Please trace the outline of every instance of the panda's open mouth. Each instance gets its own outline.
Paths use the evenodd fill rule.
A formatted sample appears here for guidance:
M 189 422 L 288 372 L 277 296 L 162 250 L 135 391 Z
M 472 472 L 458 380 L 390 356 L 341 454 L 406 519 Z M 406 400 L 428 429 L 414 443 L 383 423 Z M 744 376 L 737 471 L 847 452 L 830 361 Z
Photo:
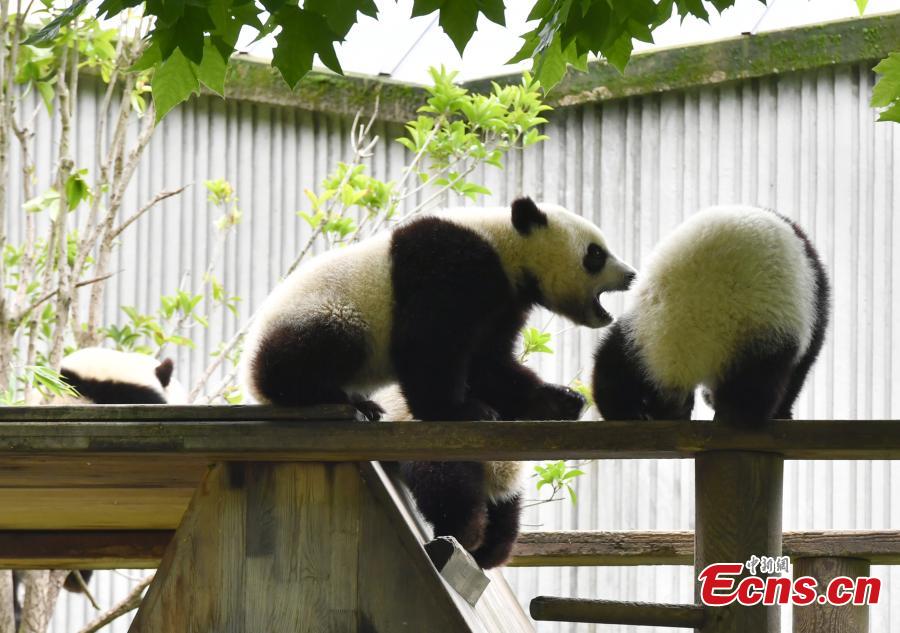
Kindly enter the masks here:
M 602 305 L 600 299 L 601 294 L 599 293 L 593 297 L 592 308 L 595 315 L 601 322 L 609 323 L 613 321 L 613 317 Z

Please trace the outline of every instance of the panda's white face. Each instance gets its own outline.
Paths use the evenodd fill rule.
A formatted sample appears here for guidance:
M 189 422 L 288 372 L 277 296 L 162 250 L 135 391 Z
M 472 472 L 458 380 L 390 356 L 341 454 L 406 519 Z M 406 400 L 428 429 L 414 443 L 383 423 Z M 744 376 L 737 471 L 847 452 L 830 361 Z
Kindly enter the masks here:
M 632 268 L 610 252 L 605 239 L 598 227 L 584 218 L 555 205 L 540 205 L 539 212 L 546 218 L 546 222 L 538 221 L 524 235 L 523 256 L 525 267 L 538 283 L 542 302 L 545 307 L 568 318 L 577 324 L 595 328 L 609 325 L 613 318 L 601 303 L 601 294 L 610 291 L 625 291 L 637 275 Z

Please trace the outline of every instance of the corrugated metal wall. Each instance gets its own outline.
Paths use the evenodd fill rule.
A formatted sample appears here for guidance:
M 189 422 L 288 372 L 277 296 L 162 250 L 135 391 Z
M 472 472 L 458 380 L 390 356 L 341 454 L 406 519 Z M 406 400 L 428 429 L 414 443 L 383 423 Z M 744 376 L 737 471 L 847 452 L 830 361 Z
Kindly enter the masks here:
M 817 243 L 834 284 L 834 318 L 827 344 L 797 411 L 799 418 L 900 418 L 900 390 L 893 369 L 900 366 L 900 332 L 893 332 L 894 315 L 900 314 L 900 257 L 893 254 L 900 241 L 900 220 L 893 212 L 900 196 L 900 133 L 897 125 L 877 124 L 867 103 L 874 79 L 866 65 L 834 68 L 559 110 L 546 130 L 552 140 L 512 160 L 504 172 L 486 168 L 483 176 L 499 205 L 519 193 L 559 202 L 594 219 L 606 232 L 611 245 L 638 267 L 657 240 L 689 214 L 711 203 L 743 202 L 773 207 L 801 222 Z M 161 189 L 195 183 L 182 197 L 164 203 L 125 238 L 115 267 L 121 269 L 108 305 L 108 318 L 117 319 L 119 303 L 152 309 L 161 293 L 174 290 L 187 270 L 202 271 L 212 251 L 214 214 L 205 200 L 203 179 L 225 177 L 234 183 L 247 220 L 220 260 L 220 275 L 231 290 L 244 297 L 243 315 L 263 298 L 309 233 L 293 212 L 306 207 L 303 187 L 315 187 L 335 162 L 346 156 L 349 122 L 329 115 L 202 98 L 169 115 L 155 137 L 130 190 L 126 208 L 134 208 Z M 692 461 L 597 461 L 584 465 L 577 506 L 565 501 L 530 508 L 525 517 L 526 529 L 691 529 L 692 523 Z M 900 528 L 900 464 L 883 462 L 790 462 L 785 473 L 785 527 L 789 529 Z M 693 593 L 689 568 L 662 568 L 508 570 L 507 574 L 524 603 L 537 594 L 690 602 Z M 533 359 L 544 377 L 561 382 L 588 376 L 595 334 L 541 314 L 534 320 L 554 333 L 555 354 Z M 198 351 L 178 353 L 178 374 L 184 381 L 200 372 L 208 352 L 235 330 L 235 319 L 225 316 L 197 333 Z M 881 633 L 900 627 L 900 580 L 900 570 L 873 569 L 888 582 L 883 603 L 872 610 L 872 631 Z M 373 160 L 375 174 L 396 177 L 405 160 L 402 147 L 388 141 L 379 145 Z M 97 96 L 85 91 L 81 97 L 80 139 L 85 148 L 90 142 Z M 86 610 L 77 596 L 61 609 L 54 631 L 72 632 Z M 540 632 L 593 631 L 594 627 L 545 624 Z M 101 596 L 113 596 L 109 574 L 97 580 Z M 379 128 L 382 139 L 393 139 L 401 131 L 394 125 Z M 37 133 L 41 149 L 52 134 L 45 128 Z M 638 631 L 627 627 L 595 627 L 604 631 Z M 620 312 L 621 298 L 610 303 Z

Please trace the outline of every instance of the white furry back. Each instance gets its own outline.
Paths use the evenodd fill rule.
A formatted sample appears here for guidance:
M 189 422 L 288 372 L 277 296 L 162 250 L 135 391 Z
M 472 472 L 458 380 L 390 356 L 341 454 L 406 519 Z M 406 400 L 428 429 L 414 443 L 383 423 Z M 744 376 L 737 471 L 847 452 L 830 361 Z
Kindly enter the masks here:
M 641 272 L 634 293 L 634 310 L 625 321 L 642 351 L 650 377 L 664 386 L 688 389 L 720 378 L 728 362 L 745 342 L 763 343 L 766 339 L 775 344 L 789 338 L 798 342 L 801 355 L 809 345 L 815 317 L 815 276 L 805 253 L 804 245 L 788 224 L 772 212 L 752 207 L 717 207 L 695 214 L 678 227 L 657 246 Z
M 491 501 L 500 502 L 510 499 L 520 493 L 523 487 L 523 463 L 512 461 L 490 461 L 484 462 L 485 470 L 485 492 Z M 396 384 L 384 388 L 375 393 L 373 398 L 385 411 L 383 420 L 399 422 L 415 421 L 411 413 L 400 389 Z
M 72 371 L 84 379 L 99 381 L 111 381 L 127 383 L 163 392 L 162 387 L 156 374 L 156 369 L 161 364 L 159 360 L 146 354 L 95 347 L 86 347 L 78 350 L 63 358 L 61 365 L 62 369 Z

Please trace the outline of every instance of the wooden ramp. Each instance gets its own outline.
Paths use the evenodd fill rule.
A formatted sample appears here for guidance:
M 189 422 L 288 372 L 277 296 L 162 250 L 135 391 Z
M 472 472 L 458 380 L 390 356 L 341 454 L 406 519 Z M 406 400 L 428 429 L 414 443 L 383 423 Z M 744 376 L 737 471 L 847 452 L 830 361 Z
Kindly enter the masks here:
M 251 434 L 230 435 L 227 447 L 221 437 L 234 429 L 228 419 L 207 422 L 202 443 L 221 443 L 221 451 L 185 451 L 191 434 L 178 432 L 167 411 L 165 428 L 149 409 L 105 411 L 103 425 L 84 418 L 84 409 L 56 409 L 54 423 L 27 416 L 0 436 L 0 568 L 88 568 L 160 567 L 130 630 L 137 633 L 217 632 L 416 633 L 533 633 L 533 626 L 500 572 L 489 572 L 490 584 L 474 608 L 443 580 L 423 550 L 430 532 L 417 515 L 405 489 L 376 462 L 293 462 L 282 450 L 273 462 L 257 452 L 247 452 L 247 461 L 240 461 L 242 448 L 254 443 Z M 287 427 L 280 414 L 262 409 L 206 413 L 205 419 L 233 416 L 236 425 L 263 418 L 252 430 L 268 434 Z M 290 420 L 320 421 L 323 426 L 347 420 L 347 409 L 292 412 Z M 134 436 L 148 443 L 149 450 L 135 450 Z M 197 425 L 185 412 L 184 431 Z M 355 421 L 347 430 L 362 430 Z M 82 424 L 81 435 L 71 433 Z

